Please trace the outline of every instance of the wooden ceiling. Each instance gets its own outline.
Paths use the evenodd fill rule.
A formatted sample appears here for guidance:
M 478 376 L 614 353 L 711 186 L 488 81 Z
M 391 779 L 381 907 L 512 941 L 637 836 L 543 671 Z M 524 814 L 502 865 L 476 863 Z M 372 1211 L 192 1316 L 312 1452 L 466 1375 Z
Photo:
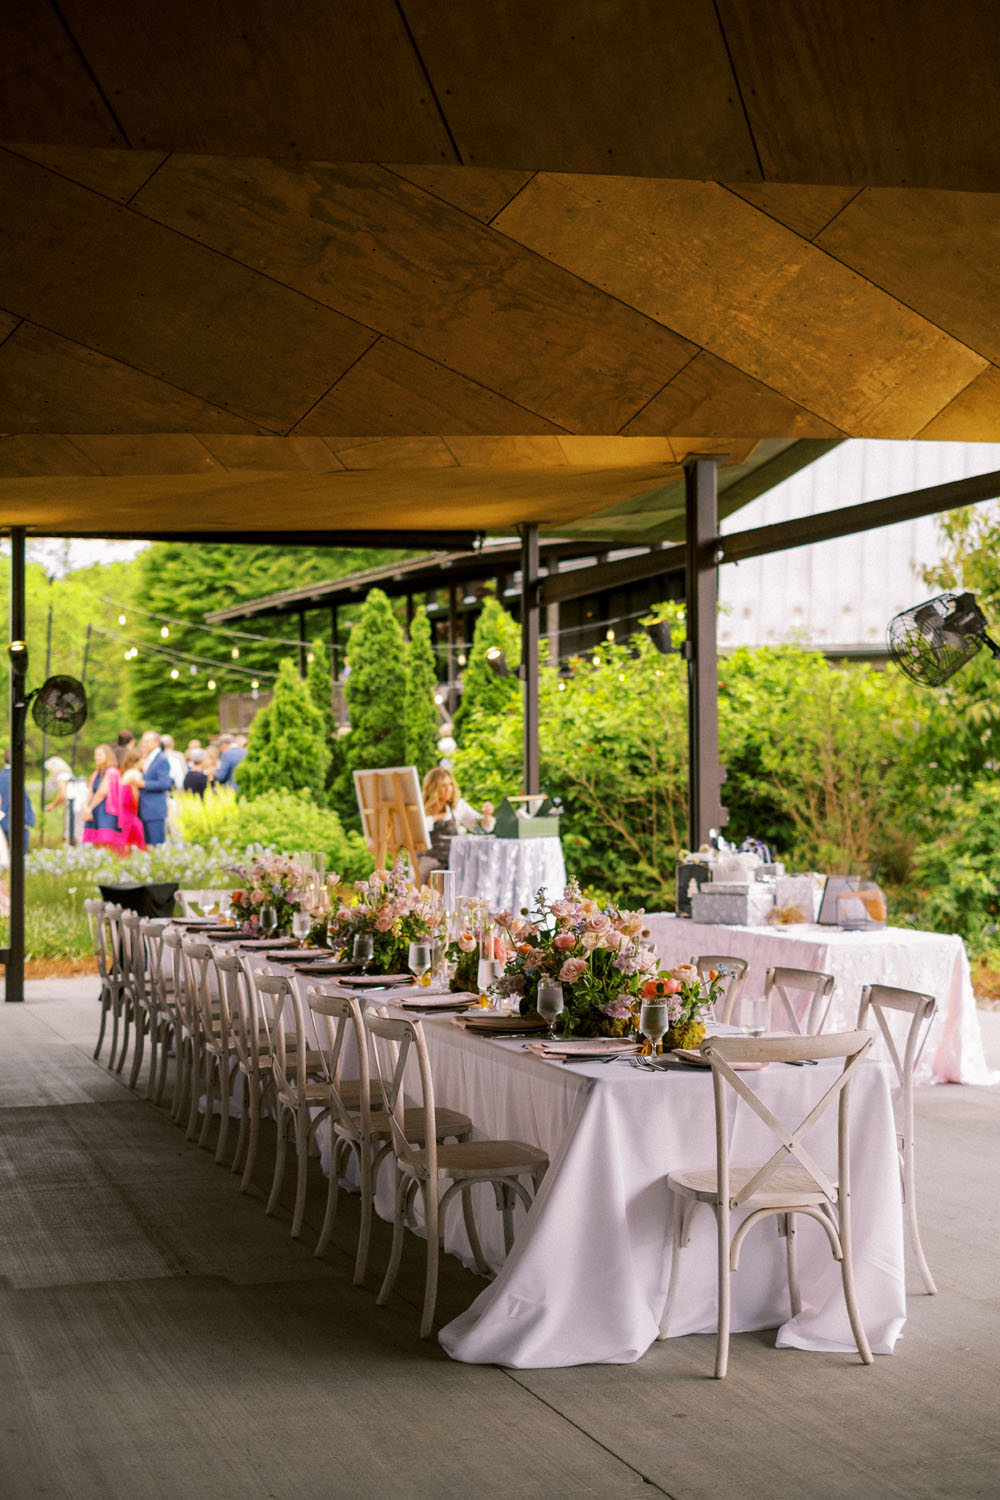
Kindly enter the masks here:
M 807 462 L 823 444 L 852 436 L 1000 441 L 1000 108 L 996 86 L 1000 10 L 974 0 L 841 0 L 835 5 L 779 0 L 462 0 L 298 0 L 298 4 L 131 0 L 19 0 L 0 14 L 0 511 L 3 522 L 61 534 L 504 530 L 530 519 L 553 531 L 650 540 L 678 535 L 680 465 L 688 453 L 718 452 L 735 505 L 755 464 Z

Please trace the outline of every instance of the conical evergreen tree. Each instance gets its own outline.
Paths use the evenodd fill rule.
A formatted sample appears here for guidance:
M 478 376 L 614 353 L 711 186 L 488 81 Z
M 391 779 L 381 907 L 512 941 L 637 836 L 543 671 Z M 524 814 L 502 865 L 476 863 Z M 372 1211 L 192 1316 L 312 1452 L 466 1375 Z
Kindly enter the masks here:
M 477 621 L 463 679 L 463 689 L 461 702 L 454 716 L 454 730 L 456 738 L 460 738 L 466 725 L 476 716 L 500 714 L 516 706 L 520 709 L 521 685 L 515 671 L 520 662 L 521 639 L 519 625 L 495 598 L 487 597 Z M 486 659 L 487 650 L 495 646 L 501 648 L 512 673 L 507 677 L 498 677 Z
M 239 769 L 240 788 L 244 794 L 252 797 L 280 788 L 306 792 L 320 802 L 324 801 L 325 781 L 330 752 L 325 740 L 322 714 L 315 706 L 291 659 L 286 658 L 281 661 L 271 703 L 252 721 L 247 754 Z
M 430 623 L 422 607 L 414 617 L 410 631 L 409 664 L 405 708 L 406 745 L 405 762 L 416 766 L 419 776 L 423 776 L 438 760 L 437 744 L 440 733 L 438 707 L 434 699 L 438 688 L 436 662 L 432 644 Z
M 402 630 L 386 594 L 381 589 L 371 589 L 350 636 L 348 652 L 349 675 L 344 686 L 350 720 L 350 733 L 346 739 L 346 757 L 349 770 L 396 766 L 406 764 L 405 714 L 406 710 L 407 650 Z

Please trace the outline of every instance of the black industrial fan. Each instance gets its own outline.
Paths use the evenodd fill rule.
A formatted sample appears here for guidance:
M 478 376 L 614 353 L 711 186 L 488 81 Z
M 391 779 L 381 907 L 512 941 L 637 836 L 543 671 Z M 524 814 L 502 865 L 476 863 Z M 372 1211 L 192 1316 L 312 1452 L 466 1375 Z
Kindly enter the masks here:
M 887 637 L 890 654 L 897 666 L 916 683 L 933 687 L 941 686 L 986 645 L 994 657 L 1000 657 L 1000 647 L 987 634 L 986 621 L 971 592 L 944 594 L 898 614 L 889 624 Z
M 47 679 L 42 686 L 29 696 L 34 721 L 42 731 L 57 737 L 65 737 L 76 733 L 86 720 L 88 711 L 85 690 L 81 682 L 71 676 L 57 675 Z

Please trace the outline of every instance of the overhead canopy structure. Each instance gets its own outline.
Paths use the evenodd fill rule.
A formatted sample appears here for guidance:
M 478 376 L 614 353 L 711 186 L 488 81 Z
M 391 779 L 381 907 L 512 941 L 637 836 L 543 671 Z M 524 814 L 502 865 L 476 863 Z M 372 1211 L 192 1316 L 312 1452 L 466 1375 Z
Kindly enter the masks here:
M 501 531 L 530 520 L 559 533 L 644 541 L 679 536 L 680 463 L 693 452 L 751 464 L 761 439 L 828 441 L 850 436 L 1000 439 L 1000 348 L 994 307 L 1000 244 L 1000 109 L 994 78 L 1000 15 L 974 0 L 819 6 L 786 0 L 569 0 L 565 3 L 407 0 L 238 6 L 42 0 L 3 8 L 0 25 L 0 183 L 0 507 L 6 522 L 41 532 L 119 535 Z

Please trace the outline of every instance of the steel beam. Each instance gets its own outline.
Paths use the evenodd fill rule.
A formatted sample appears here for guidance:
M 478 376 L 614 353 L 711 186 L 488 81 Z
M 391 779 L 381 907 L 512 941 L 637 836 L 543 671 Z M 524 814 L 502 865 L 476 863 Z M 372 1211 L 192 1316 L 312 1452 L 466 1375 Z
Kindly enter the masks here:
M 537 794 L 540 788 L 539 713 L 539 565 L 538 524 L 530 523 L 522 527 L 522 552 L 521 561 L 522 583 L 522 621 L 523 733 L 523 791 L 525 795 Z
M 714 458 L 696 458 L 685 464 L 686 532 L 686 601 L 688 678 L 689 846 L 694 850 L 708 840 L 710 828 L 721 829 L 729 817 L 721 802 L 721 783 L 725 776 L 719 762 L 718 723 L 718 685 L 716 623 L 718 598 L 716 553 L 718 516 L 717 464 Z

